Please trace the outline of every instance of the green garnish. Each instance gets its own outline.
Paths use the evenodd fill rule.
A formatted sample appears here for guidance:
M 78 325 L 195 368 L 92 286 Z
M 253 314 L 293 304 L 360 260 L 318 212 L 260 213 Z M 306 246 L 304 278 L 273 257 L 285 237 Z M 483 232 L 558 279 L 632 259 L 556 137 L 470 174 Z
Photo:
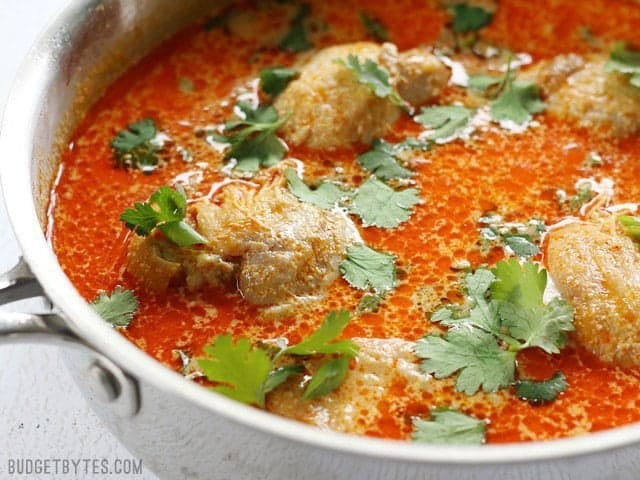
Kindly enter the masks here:
M 389 36 L 388 32 L 386 28 L 381 22 L 364 11 L 360 11 L 359 14 L 360 19 L 365 29 L 369 35 L 378 41 L 384 42 L 389 40 Z
M 227 121 L 224 127 L 224 136 L 214 132 L 209 134 L 214 141 L 230 144 L 229 148 L 225 155 L 226 159 L 235 159 L 237 163 L 234 168 L 241 171 L 252 172 L 257 172 L 261 166 L 268 167 L 275 165 L 283 158 L 286 148 L 282 141 L 274 133 L 287 121 L 288 117 L 280 117 L 273 106 L 259 106 L 255 108 L 246 102 L 238 102 L 237 108 L 243 118 Z
M 305 20 L 311 10 L 310 6 L 307 4 L 302 4 L 292 21 L 289 32 L 282 38 L 279 44 L 279 49 L 290 52 L 297 53 L 311 49 L 314 45 L 308 40 L 307 31 L 305 25 Z
M 576 188 L 576 194 L 568 198 L 567 195 L 562 189 L 557 192 L 557 197 L 559 205 L 565 210 L 567 210 L 573 213 L 579 211 L 584 205 L 588 203 L 596 196 L 596 192 L 594 192 L 591 182 L 587 181 L 579 182 Z
M 179 77 L 178 82 L 178 87 L 180 91 L 187 94 L 192 93 L 193 93 L 195 89 L 195 85 L 193 81 L 190 79 L 186 77 Z
M 345 310 L 331 311 L 325 318 L 324 322 L 316 331 L 296 345 L 287 348 L 282 352 L 285 354 L 306 356 L 320 354 L 340 354 L 352 357 L 356 356 L 358 352 L 358 346 L 351 340 L 336 341 L 350 320 L 349 312 Z
M 91 303 L 94 310 L 107 322 L 115 326 L 124 327 L 128 326 L 132 320 L 139 307 L 139 303 L 133 291 L 117 286 L 109 295 L 104 291 L 100 291 L 97 296 Z
M 431 420 L 427 420 L 416 418 L 413 421 L 414 430 L 412 434 L 412 440 L 418 443 L 441 444 L 481 444 L 485 442 L 485 438 L 486 422 L 452 409 L 446 408 L 438 408 L 431 411 Z
M 410 148 L 424 151 L 429 148 L 430 144 L 411 138 L 397 144 L 391 144 L 382 139 L 375 139 L 371 145 L 371 150 L 358 156 L 357 159 L 361 166 L 375 175 L 378 179 L 385 180 L 400 178 L 410 178 L 414 173 L 402 166 L 398 161 L 398 156 L 402 151 Z
M 234 344 L 231 335 L 220 335 L 210 344 L 203 348 L 206 358 L 198 358 L 198 363 L 204 374 L 209 380 L 221 384 L 211 387 L 212 390 L 243 403 L 254 405 L 264 408 L 267 387 L 273 386 L 266 383 L 273 368 L 272 361 L 266 351 L 257 347 L 253 348 L 247 339 L 241 338 Z
M 260 73 L 260 86 L 264 92 L 274 97 L 280 94 L 292 80 L 299 76 L 299 72 L 294 69 L 280 66 L 264 68 Z
M 378 311 L 381 305 L 384 300 L 384 294 L 375 294 L 367 293 L 362 296 L 357 306 L 356 311 L 358 314 L 369 313 Z
M 410 218 L 414 206 L 420 202 L 418 190 L 414 188 L 409 188 L 399 191 L 393 189 L 384 183 L 372 177 L 362 184 L 355 192 L 351 207 L 351 212 L 357 214 L 362 220 L 364 226 L 376 226 L 386 228 L 395 228 Z
M 493 87 L 500 85 L 504 78 L 500 77 L 493 76 L 481 74 L 477 75 L 470 76 L 468 86 L 470 88 L 477 91 L 484 92 L 488 90 Z
M 539 244 L 541 240 L 541 235 L 547 230 L 544 222 L 538 219 L 533 219 L 526 223 L 504 222 L 499 215 L 492 214 L 480 217 L 479 222 L 482 226 L 479 230 L 482 244 L 482 251 L 486 253 L 491 247 L 496 246 L 509 247 L 516 256 L 524 258 L 529 258 L 540 253 Z
M 330 359 L 321 365 L 311 379 L 303 395 L 304 399 L 308 400 L 320 397 L 332 392 L 341 385 L 347 373 L 350 358 L 347 356 L 341 356 L 341 357 Z
M 154 171 L 157 167 L 160 159 L 157 153 L 161 150 L 161 146 L 153 142 L 157 134 L 157 127 L 152 119 L 147 118 L 137 122 L 129 124 L 126 130 L 121 130 L 111 142 L 111 146 L 114 151 L 116 167 L 139 169 L 148 174 Z
M 522 400 L 527 401 L 533 405 L 537 405 L 553 401 L 557 398 L 558 394 L 564 392 L 567 386 L 566 378 L 562 372 L 556 372 L 551 379 L 541 381 L 525 380 L 527 379 L 518 380 L 515 384 L 516 395 Z
M 365 59 L 362 64 L 356 55 L 349 54 L 346 62 L 339 60 L 343 65 L 352 70 L 358 81 L 360 83 L 366 86 L 379 98 L 388 98 L 392 104 L 404 109 L 406 105 L 404 101 L 389 81 L 389 72 L 371 59 Z
M 619 215 L 617 218 L 623 227 L 626 234 L 632 238 L 635 242 L 640 242 L 640 217 L 627 215 Z
M 148 202 L 136 202 L 133 209 L 126 209 L 119 218 L 126 226 L 140 236 L 148 236 L 155 228 L 160 231 L 171 241 L 181 247 L 186 247 L 198 244 L 203 244 L 209 241 L 205 238 L 184 221 L 186 214 L 186 199 L 183 193 L 166 186 L 165 185 L 152 194 Z
M 351 196 L 352 192 L 346 191 L 337 186 L 336 184 L 328 182 L 323 182 L 314 189 L 309 188 L 298 176 L 294 168 L 288 167 L 284 173 L 288 183 L 289 191 L 300 200 L 309 203 L 326 210 L 332 210 L 342 199 Z
M 417 355 L 425 360 L 420 367 L 426 374 L 434 374 L 436 378 L 449 377 L 457 372 L 456 389 L 471 396 L 480 389 L 489 392 L 508 387 L 515 381 L 515 366 L 517 353 L 528 348 L 537 347 L 551 354 L 557 353 L 564 347 L 566 340 L 565 332 L 573 330 L 573 308 L 558 296 L 547 304 L 543 304 L 543 294 L 547 281 L 546 271 L 530 260 L 522 265 L 515 259 L 499 262 L 493 270 L 481 269 L 465 277 L 464 282 L 468 303 L 463 306 L 444 307 L 433 314 L 432 321 L 439 322 L 450 329 L 443 335 L 427 335 L 417 342 L 415 349 Z
M 616 42 L 610 53 L 610 57 L 605 65 L 605 71 L 610 72 L 617 72 L 628 75 L 630 84 L 636 87 L 640 88 L 640 51 L 629 47 L 625 42 Z
M 461 33 L 476 32 L 491 23 L 493 17 L 492 13 L 478 6 L 475 6 L 464 3 L 460 3 L 450 7 L 453 13 L 452 28 L 455 33 Z
M 259 346 L 253 347 L 247 339 L 241 338 L 234 344 L 231 335 L 220 335 L 203 349 L 206 356 L 197 360 L 202 371 L 209 380 L 218 384 L 211 388 L 217 392 L 244 403 L 264 408 L 266 395 L 284 383 L 290 376 L 303 374 L 305 370 L 301 364 L 293 363 L 275 368 L 275 361 L 284 356 L 295 358 L 301 356 L 327 355 L 327 359 L 318 369 L 312 377 L 303 395 L 304 399 L 312 399 L 328 394 L 340 386 L 347 372 L 349 360 L 357 355 L 359 348 L 352 340 L 337 340 L 351 318 L 346 310 L 330 312 L 316 331 L 296 345 L 280 349 L 275 355 L 271 350 Z
M 347 282 L 352 286 L 359 289 L 366 290 L 371 289 L 378 294 L 382 294 L 394 288 L 397 282 L 396 277 L 396 270 L 394 258 L 392 255 L 374 250 L 364 244 L 348 246 L 346 258 L 340 266 L 340 271 Z
M 461 137 L 466 127 L 475 114 L 475 110 L 460 106 L 434 106 L 430 107 L 423 107 L 420 114 L 414 117 L 414 120 L 425 127 L 434 130 L 428 134 L 428 138 L 433 141 L 446 142 Z

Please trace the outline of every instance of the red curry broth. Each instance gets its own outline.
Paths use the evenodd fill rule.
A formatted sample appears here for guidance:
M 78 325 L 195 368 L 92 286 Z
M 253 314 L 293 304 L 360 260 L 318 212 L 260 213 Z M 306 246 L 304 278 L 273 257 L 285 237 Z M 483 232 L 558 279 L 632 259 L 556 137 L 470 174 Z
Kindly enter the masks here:
M 228 36 L 222 29 L 204 31 L 200 23 L 184 30 L 129 71 L 110 88 L 79 125 L 62 160 L 60 180 L 54 189 L 53 227 L 49 233 L 62 267 L 82 295 L 90 301 L 100 289 L 109 291 L 119 284 L 135 290 L 141 306 L 137 317 L 123 334 L 145 351 L 176 370 L 180 365 L 172 350 L 179 348 L 197 355 L 211 338 L 224 332 L 256 339 L 285 336 L 294 342 L 317 326 L 327 311 L 338 308 L 353 309 L 361 295 L 339 279 L 329 289 L 326 302 L 316 310 L 278 321 L 261 319 L 257 309 L 246 304 L 236 292 L 216 292 L 186 295 L 179 290 L 160 296 L 143 291 L 123 272 L 128 234 L 118 219 L 121 212 L 186 171 L 205 172 L 197 191 L 203 196 L 221 178 L 219 158 L 203 140 L 193 133 L 196 127 L 223 122 L 231 108 L 222 104 L 234 88 L 255 77 L 262 68 L 278 64 L 292 64 L 296 55 L 270 50 L 256 52 L 256 44 Z M 615 143 L 540 115 L 540 125 L 521 134 L 491 133 L 477 134 L 469 143 L 455 142 L 427 151 L 415 177 L 423 200 L 410 221 L 393 230 L 361 228 L 362 237 L 370 246 L 398 255 L 402 283 L 379 312 L 354 317 L 345 332 L 347 336 L 418 338 L 433 327 L 415 301 L 415 291 L 428 284 L 441 299 L 458 299 L 458 275 L 451 267 L 456 261 L 466 259 L 473 265 L 498 261 L 500 250 L 483 256 L 478 247 L 477 218 L 488 211 L 497 211 L 513 221 L 541 217 L 550 225 L 565 216 L 554 196 L 558 187 L 570 191 L 578 177 L 609 177 L 616 180 L 616 203 L 639 199 L 640 140 L 634 138 Z M 538 351 L 520 356 L 520 372 L 542 379 L 561 369 L 571 387 L 550 405 L 534 407 L 513 397 L 498 412 L 478 403 L 472 412 L 482 418 L 491 413 L 488 436 L 490 443 L 561 437 L 574 431 L 595 431 L 640 420 L 638 371 L 625 371 L 602 364 L 585 352 L 571 347 L 552 357 Z M 585 27 L 605 40 L 640 41 L 640 8 L 632 2 L 599 0 L 580 4 L 550 0 L 536 2 L 503 0 L 492 24 L 483 33 L 488 40 L 542 58 L 568 52 L 588 52 L 590 47 L 581 31 Z M 448 18 L 439 7 L 421 1 L 374 2 L 326 1 L 314 6 L 313 15 L 326 21 L 331 29 L 316 43 L 317 47 L 366 39 L 357 11 L 365 9 L 389 27 L 390 38 L 401 50 L 435 41 Z M 169 149 L 171 160 L 151 175 L 114 168 L 110 140 L 124 125 L 150 116 L 174 142 L 190 151 L 197 161 L 186 165 L 174 147 Z M 328 152 L 291 147 L 290 156 L 303 160 L 308 178 L 335 175 L 336 167 L 344 168 L 343 180 L 358 184 L 363 174 L 353 159 L 365 146 Z M 423 403 L 406 408 L 399 423 L 386 421 L 384 413 L 392 411 L 392 399 L 380 402 L 381 422 L 371 435 L 405 439 L 411 429 L 410 416 L 427 413 L 432 406 L 445 404 L 460 394 L 451 391 L 448 398 L 425 398 Z M 403 139 L 420 131 L 417 125 L 407 118 L 399 120 L 388 140 Z M 597 150 L 606 162 L 596 171 L 583 166 L 586 155 Z M 194 81 L 194 92 L 184 93 L 177 88 L 181 77 Z M 395 385 L 393 394 L 402 396 L 403 385 Z M 273 27 L 283 23 L 274 16 Z

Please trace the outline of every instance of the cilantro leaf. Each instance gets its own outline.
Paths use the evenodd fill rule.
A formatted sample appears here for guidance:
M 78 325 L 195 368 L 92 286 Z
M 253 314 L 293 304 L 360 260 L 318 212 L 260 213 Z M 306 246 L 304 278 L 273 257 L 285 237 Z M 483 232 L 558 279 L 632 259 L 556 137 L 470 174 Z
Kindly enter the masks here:
M 258 171 L 261 166 L 269 167 L 274 165 L 283 158 L 286 148 L 275 133 L 286 121 L 288 117 L 280 117 L 273 106 L 259 106 L 255 108 L 246 102 L 238 102 L 237 108 L 243 118 L 227 121 L 224 127 L 224 135 L 210 133 L 211 138 L 222 143 L 228 143 L 230 147 L 225 154 L 225 159 L 235 159 L 237 163 L 234 168 L 241 171 L 254 172 Z
M 286 168 L 285 175 L 288 183 L 289 191 L 300 200 L 314 205 L 325 210 L 332 210 L 340 200 L 351 195 L 353 193 L 343 190 L 333 183 L 327 182 L 323 182 L 314 190 L 310 189 L 298 176 L 294 168 Z
M 203 244 L 209 241 L 205 238 L 184 221 L 186 214 L 186 199 L 182 193 L 164 185 L 154 193 L 147 202 L 136 202 L 133 209 L 127 209 L 121 214 L 120 219 L 131 230 L 141 236 L 147 236 L 156 228 L 162 232 L 167 238 L 181 247 L 186 247 L 197 244 Z
M 494 392 L 511 384 L 514 378 L 516 353 L 505 350 L 498 344 L 494 335 L 480 330 L 461 327 L 453 329 L 443 336 L 429 334 L 416 342 L 415 351 L 417 356 L 424 359 L 420 367 L 424 373 L 432 374 L 437 378 L 446 378 L 459 371 L 456 381 L 456 390 L 471 396 L 481 388 L 487 392 Z
M 513 338 L 525 342 L 518 348 L 538 347 L 549 353 L 559 353 L 560 349 L 564 347 L 566 340 L 564 332 L 573 330 L 573 308 L 561 298 L 554 298 L 546 306 L 543 302 L 543 294 L 546 287 L 547 279 L 546 270 L 538 268 L 536 264 L 530 262 L 521 267 L 517 260 L 512 259 L 508 262 L 500 261 L 493 270 L 496 279 L 491 288 L 493 299 L 499 302 L 498 310 L 502 319 L 502 324 Z
M 516 395 L 522 400 L 528 401 L 530 404 L 537 405 L 555 400 L 559 393 L 565 392 L 567 385 L 566 378 L 562 372 L 557 372 L 549 379 L 544 381 L 520 380 L 515 383 Z
M 454 32 L 459 33 L 475 32 L 490 24 L 493 18 L 493 14 L 490 12 L 478 6 L 475 6 L 464 3 L 460 3 L 452 6 L 453 15 L 452 28 Z
M 441 106 L 423 107 L 420 114 L 414 117 L 414 120 L 425 127 L 434 130 L 428 134 L 428 139 L 433 140 L 447 141 L 460 137 L 464 129 L 469 123 L 476 111 L 462 106 L 452 105 L 454 106 Z
M 605 71 L 610 72 L 617 72 L 628 75 L 630 84 L 636 87 L 640 88 L 640 51 L 629 47 L 625 42 L 617 42 L 614 45 L 610 53 L 610 57 L 605 65 Z
M 296 53 L 302 52 L 311 49 L 314 45 L 308 40 L 307 31 L 305 25 L 305 19 L 310 13 L 311 9 L 309 4 L 302 4 L 292 21 L 290 29 L 286 35 L 281 40 L 279 44 L 279 49 L 286 51 Z
M 299 72 L 297 70 L 280 66 L 264 68 L 260 73 L 260 86 L 264 92 L 274 97 L 280 94 L 287 86 L 291 81 L 299 76 Z
M 272 370 L 267 377 L 264 383 L 263 388 L 265 394 L 269 393 L 287 381 L 289 377 L 302 374 L 304 370 L 301 365 L 289 365 Z
M 368 294 L 363 295 L 358 304 L 356 310 L 358 314 L 366 313 L 377 312 L 381 305 L 384 300 L 384 295 L 378 294 Z
M 431 413 L 431 420 L 427 420 L 416 418 L 413 421 L 414 430 L 412 434 L 412 440 L 419 443 L 440 444 L 481 444 L 485 442 L 485 438 L 486 422 L 475 418 L 452 409 L 443 408 L 445 409 L 434 409 Z
M 358 347 L 352 340 L 348 340 L 336 341 L 350 320 L 349 312 L 345 310 L 331 311 L 325 318 L 322 324 L 316 331 L 296 345 L 287 348 L 283 353 L 291 355 L 339 354 L 341 354 L 352 357 L 357 355 Z
M 346 281 L 353 287 L 364 290 L 371 288 L 377 293 L 383 293 L 392 289 L 396 286 L 396 269 L 394 259 L 392 255 L 374 250 L 364 244 L 348 246 L 346 258 L 340 266 L 340 271 Z
M 421 201 L 415 188 L 408 188 L 398 192 L 375 178 L 370 178 L 358 188 L 353 197 L 351 212 L 356 214 L 362 219 L 364 226 L 375 226 L 393 229 L 410 218 L 413 207 Z
M 544 111 L 545 106 L 540 97 L 540 90 L 533 82 L 514 80 L 509 80 L 501 93 L 492 103 L 490 109 L 492 118 L 497 122 L 502 123 L 508 121 L 512 122 L 520 126 L 531 120 L 532 114 Z
M 492 87 L 500 85 L 503 81 L 502 77 L 491 76 L 489 75 L 479 74 L 481 75 L 474 75 L 470 76 L 468 85 L 471 89 L 484 92 Z
M 430 145 L 415 139 L 410 139 L 398 144 L 391 144 L 382 139 L 375 139 L 371 145 L 371 150 L 358 156 L 357 159 L 361 166 L 375 175 L 378 179 L 385 180 L 399 178 L 409 178 L 415 174 L 398 163 L 398 156 L 400 152 L 408 148 L 413 148 L 423 150 L 427 150 Z
M 252 348 L 250 342 L 246 339 L 240 339 L 234 344 L 231 335 L 219 335 L 211 344 L 204 347 L 206 358 L 199 358 L 197 361 L 205 376 L 211 381 L 220 384 L 212 387 L 212 390 L 244 403 L 258 406 L 264 409 L 265 403 L 266 386 L 272 367 L 272 361 L 264 350 L 257 348 Z
M 152 119 L 146 118 L 145 119 L 129 124 L 127 129 L 121 130 L 111 142 L 111 146 L 114 152 L 116 167 L 141 169 L 144 173 L 150 173 L 157 168 L 159 161 L 159 157 L 157 153 L 161 148 L 159 145 L 152 143 L 157 133 L 156 125 Z
M 320 366 L 311 379 L 303 395 L 304 399 L 309 400 L 320 397 L 332 392 L 341 385 L 348 371 L 349 360 L 349 356 L 342 356 L 337 358 L 328 360 Z
M 125 327 L 129 325 L 133 318 L 139 307 L 139 303 L 133 291 L 124 289 L 118 285 L 109 295 L 104 291 L 100 291 L 97 296 L 91 303 L 92 308 L 107 322 L 116 326 Z
M 523 258 L 528 258 L 537 255 L 540 251 L 539 247 L 532 242 L 527 236 L 523 235 L 508 235 L 504 236 L 504 243 L 514 252 L 515 256 L 516 255 Z
M 635 242 L 640 242 L 640 217 L 635 216 L 623 215 L 618 215 L 617 219 L 623 227 L 626 234 L 632 238 Z
M 546 227 L 543 221 L 534 218 L 525 223 L 519 223 L 515 222 L 507 223 L 502 221 L 502 217 L 495 214 L 490 214 L 484 216 L 479 219 L 479 223 L 483 225 L 479 230 L 481 236 L 482 246 L 482 251 L 486 254 L 491 246 L 497 246 L 508 247 L 517 256 L 523 258 L 529 258 L 536 255 L 540 252 L 539 244 L 541 240 L 541 234 L 546 231 Z
M 393 86 L 389 83 L 389 72 L 371 59 L 365 59 L 362 64 L 356 55 L 349 54 L 346 63 L 342 60 L 338 60 L 348 68 L 353 71 L 359 83 L 368 87 L 377 97 L 390 99 L 391 103 L 401 108 L 405 108 L 405 103 Z
M 389 40 L 389 35 L 387 30 L 385 26 L 378 20 L 374 18 L 364 11 L 360 11 L 359 14 L 360 19 L 364 27 L 368 34 L 378 41 L 385 42 Z

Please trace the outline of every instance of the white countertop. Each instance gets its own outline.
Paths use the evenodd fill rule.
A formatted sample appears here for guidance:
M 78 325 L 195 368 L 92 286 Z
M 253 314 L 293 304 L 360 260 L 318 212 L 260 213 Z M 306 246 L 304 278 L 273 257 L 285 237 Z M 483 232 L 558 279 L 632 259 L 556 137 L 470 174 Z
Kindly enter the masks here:
M 64 479 L 79 478 L 139 479 L 154 480 L 155 476 L 147 471 L 134 475 L 113 475 L 73 474 L 49 475 L 41 473 L 13 476 L 9 474 L 9 459 L 106 459 L 110 461 L 134 458 L 101 423 L 80 394 L 59 357 L 58 348 L 44 345 L 0 345 L 0 478 Z M 0 0 L 0 110 L 3 105 L 17 69 L 26 53 L 39 34 L 66 2 L 62 0 Z M 4 207 L 0 201 L 0 271 L 5 271 L 16 262 L 19 252 L 8 223 Z

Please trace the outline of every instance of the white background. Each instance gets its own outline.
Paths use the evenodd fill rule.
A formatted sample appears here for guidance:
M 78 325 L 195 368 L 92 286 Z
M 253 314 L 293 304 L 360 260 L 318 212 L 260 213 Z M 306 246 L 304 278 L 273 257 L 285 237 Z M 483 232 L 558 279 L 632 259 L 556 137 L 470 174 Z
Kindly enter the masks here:
M 23 478 L 41 479 L 92 478 L 151 480 L 157 478 L 145 470 L 143 475 L 118 476 L 88 475 L 49 475 L 12 476 L 7 473 L 8 458 L 58 458 L 81 459 L 88 458 L 127 459 L 134 458 L 101 423 L 92 412 L 76 388 L 59 357 L 57 348 L 43 345 L 0 345 L 0 479 Z M 20 63 L 39 34 L 66 2 L 62 0 L 0 0 L 0 110 L 2 110 L 11 84 Z M 0 200 L 0 271 L 5 271 L 15 263 L 19 253 L 8 224 L 4 207 Z

